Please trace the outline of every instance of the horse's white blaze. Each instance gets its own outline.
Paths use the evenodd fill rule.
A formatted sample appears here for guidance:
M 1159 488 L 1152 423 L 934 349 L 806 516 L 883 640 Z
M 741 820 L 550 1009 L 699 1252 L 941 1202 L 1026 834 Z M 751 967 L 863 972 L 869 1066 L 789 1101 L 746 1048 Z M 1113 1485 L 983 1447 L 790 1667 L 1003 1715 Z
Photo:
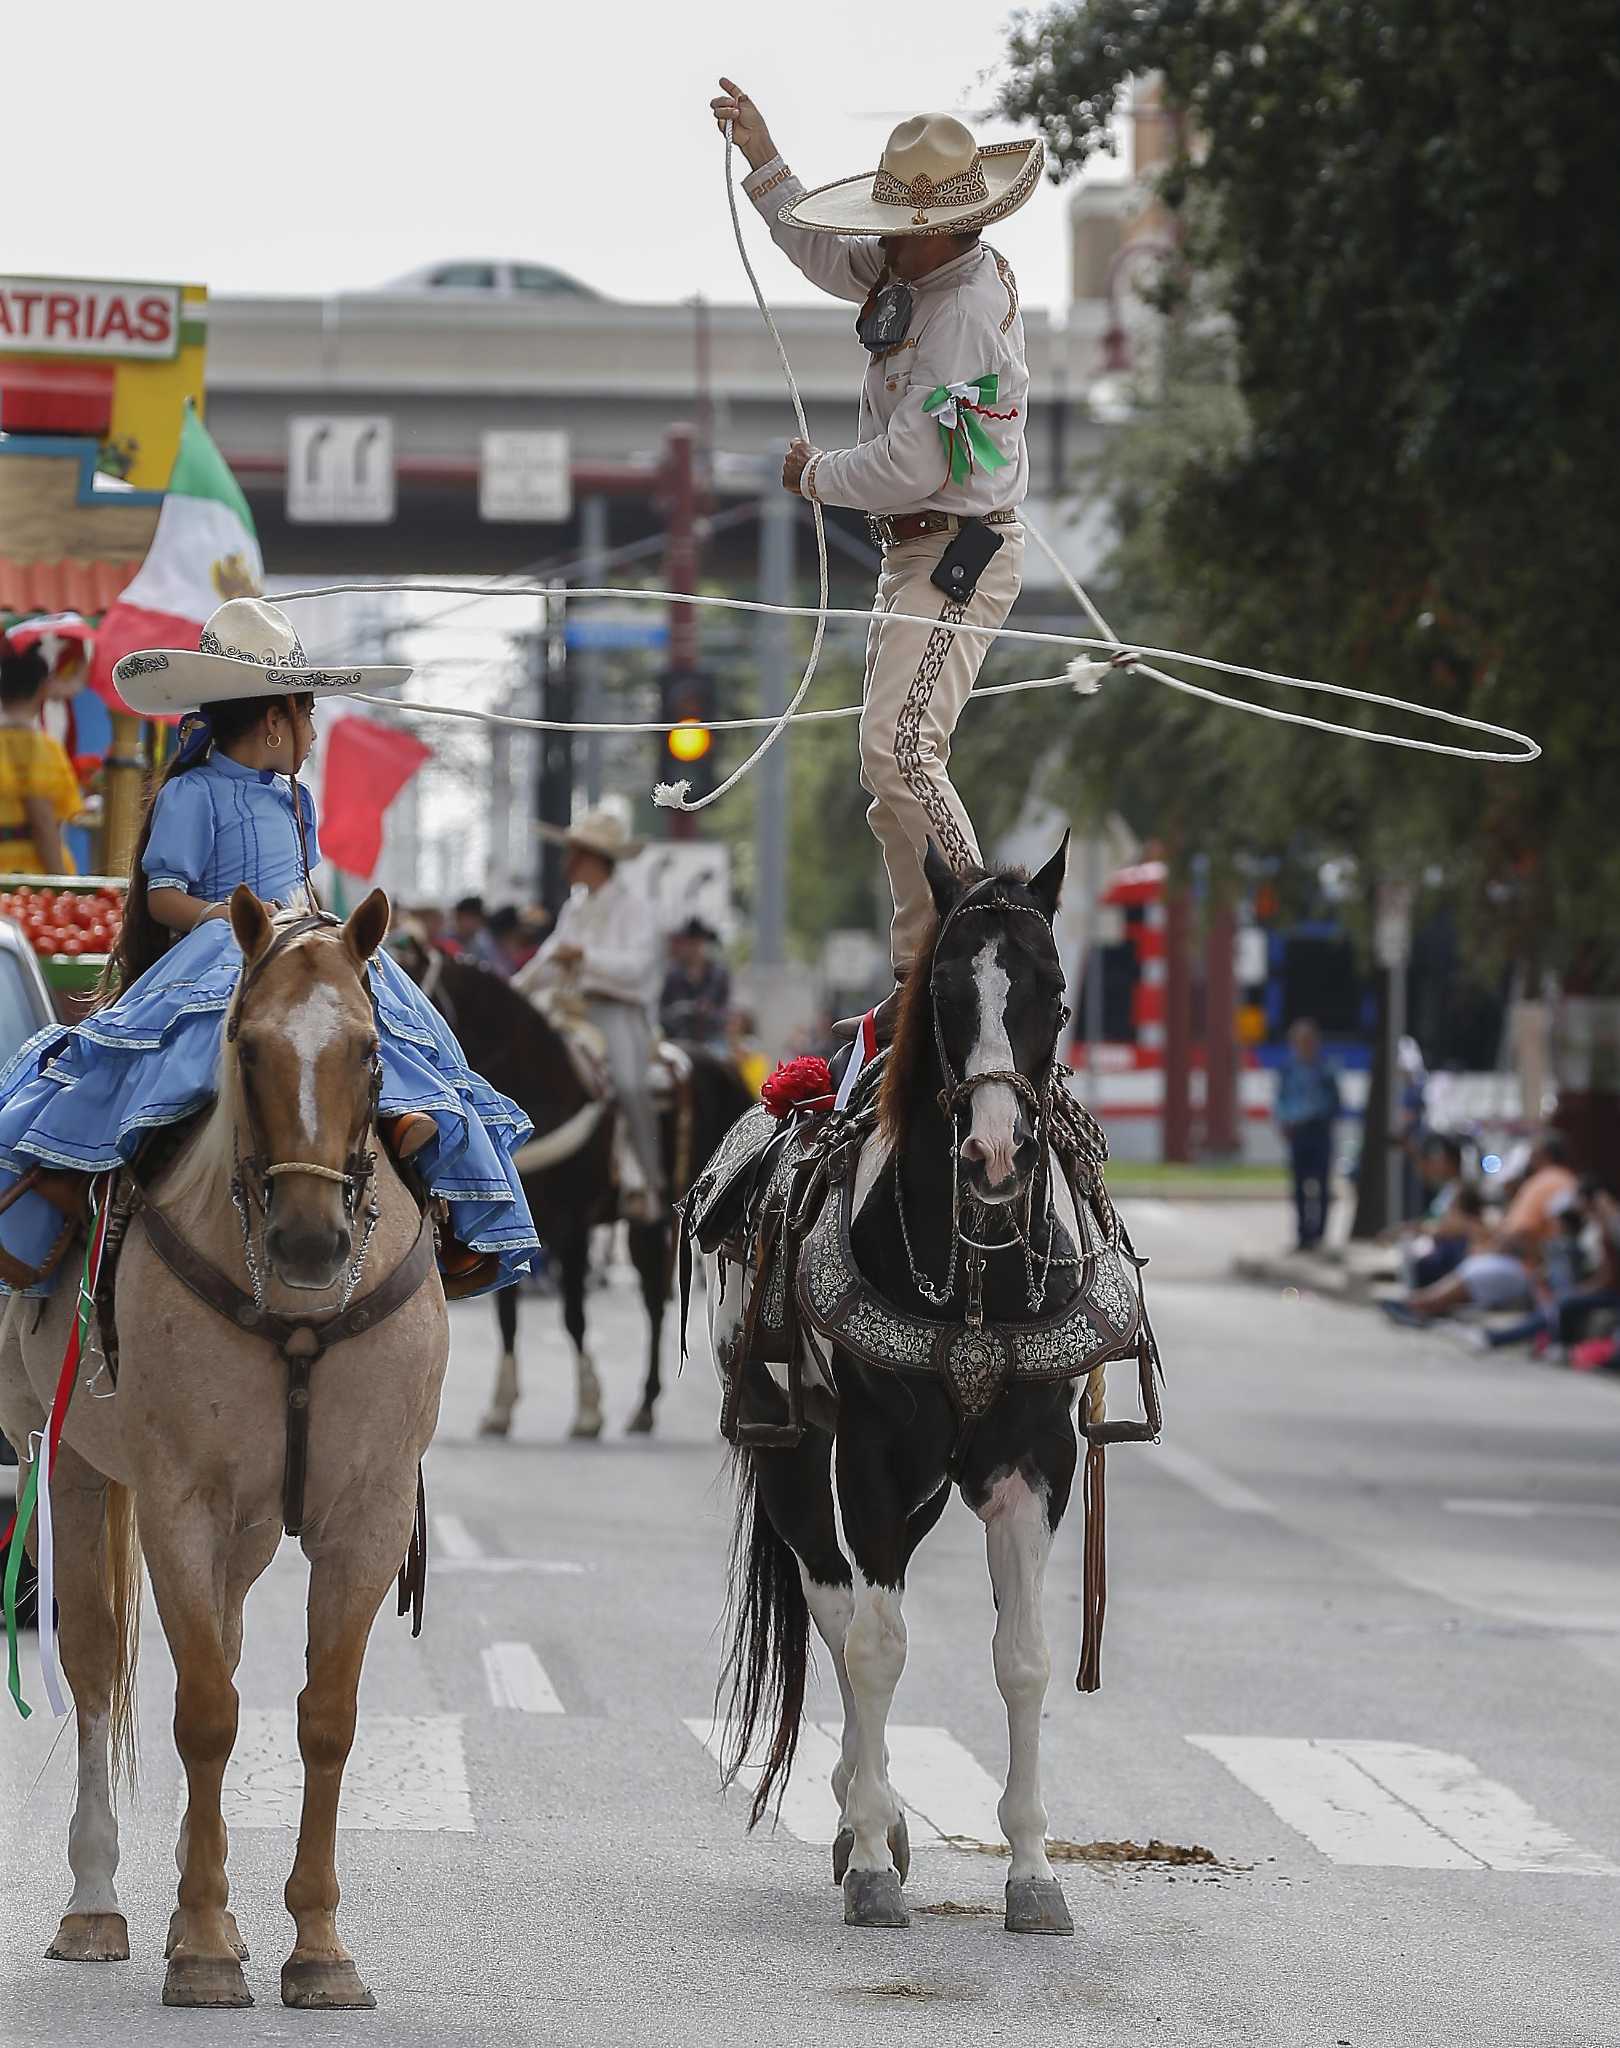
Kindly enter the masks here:
M 313 1141 L 318 1135 L 317 1068 L 320 1054 L 336 1039 L 345 1019 L 345 1005 L 341 993 L 329 983 L 316 982 L 287 1014 L 283 1029 L 299 1060 L 299 1111 L 304 1136 Z
M 965 1079 L 984 1073 L 1009 1071 L 1015 1066 L 1005 1016 L 1012 982 L 998 958 L 1000 940 L 992 937 L 983 944 L 974 962 L 974 979 L 978 1000 L 977 1036 L 964 1068 Z M 975 1141 L 981 1150 L 989 1186 L 994 1188 L 1013 1177 L 1016 1130 L 1017 1098 L 1010 1084 L 993 1082 L 975 1090 L 971 1099 L 971 1123 L 965 1144 Z
M 120 1911 L 114 1880 L 119 1858 L 118 1831 L 111 1800 L 109 1776 L 109 1719 L 105 1713 L 81 1722 L 76 1802 L 68 1833 L 68 1859 L 75 1883 L 66 1911 L 71 1914 L 115 1913 Z
M 1039 1753 L 1041 1711 L 1051 1672 L 1042 1608 L 1044 1573 L 1052 1539 L 1043 1487 L 1035 1489 L 1015 1471 L 997 1481 L 979 1512 L 985 1524 L 989 1568 L 995 1593 L 997 1619 L 993 1643 L 994 1669 L 1007 1712 L 1009 1751 L 1007 1784 L 997 1814 L 1010 1847 L 1012 1879 L 1051 1877 L 1045 1846 L 1047 1814 L 1041 1795 Z

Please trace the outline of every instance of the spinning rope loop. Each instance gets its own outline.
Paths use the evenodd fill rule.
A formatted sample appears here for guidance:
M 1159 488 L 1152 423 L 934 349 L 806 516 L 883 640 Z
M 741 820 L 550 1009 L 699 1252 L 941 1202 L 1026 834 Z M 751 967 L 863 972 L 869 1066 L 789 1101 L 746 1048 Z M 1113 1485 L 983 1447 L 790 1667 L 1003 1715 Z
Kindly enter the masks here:
M 1258 717 L 1365 742 L 1482 763 L 1525 764 L 1541 757 L 1540 744 L 1512 728 L 1392 696 L 1166 649 L 1136 646 L 1120 640 L 1045 536 L 1025 518 L 1024 526 L 1096 630 L 1096 637 L 966 624 L 935 616 L 890 612 L 884 618 L 982 638 L 1099 651 L 1104 660 L 1071 659 L 1063 674 L 987 686 L 968 699 L 1063 687 L 1091 695 L 1113 669 L 1128 669 L 1180 693 Z M 626 587 L 567 588 L 566 597 L 678 603 L 765 615 L 815 618 L 811 651 L 797 689 L 785 709 L 777 716 L 708 721 L 713 730 L 766 730 L 760 743 L 735 770 L 706 795 L 692 799 L 687 782 L 657 785 L 653 800 L 661 807 L 697 813 L 736 788 L 793 723 L 860 717 L 860 703 L 806 712 L 801 707 L 816 674 L 828 619 L 849 619 L 870 626 L 870 610 L 830 607 L 827 544 L 822 506 L 811 499 L 818 561 L 818 604 L 810 607 L 710 595 Z M 1247 701 L 1169 673 L 1153 664 L 1163 660 L 1272 685 L 1381 707 L 1510 743 L 1514 751 L 1485 749 L 1375 730 Z M 512 728 L 586 735 L 669 732 L 673 723 L 536 719 L 452 705 L 352 693 L 353 701 Z M 543 584 L 483 586 L 434 582 L 347 582 L 278 594 L 277 603 L 365 591 L 448 594 L 468 598 L 557 596 Z M 758 308 L 777 350 L 801 440 L 810 438 L 801 396 L 782 339 L 759 284 L 742 236 L 732 164 L 734 146 L 729 122 L 725 131 L 725 186 L 737 250 Z

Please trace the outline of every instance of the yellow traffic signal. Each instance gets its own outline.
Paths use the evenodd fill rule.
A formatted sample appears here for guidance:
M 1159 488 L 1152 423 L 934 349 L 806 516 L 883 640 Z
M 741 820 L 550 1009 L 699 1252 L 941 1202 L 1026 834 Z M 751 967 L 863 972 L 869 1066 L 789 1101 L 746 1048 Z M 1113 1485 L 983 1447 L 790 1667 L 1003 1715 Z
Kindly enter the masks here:
M 684 765 L 702 760 L 708 754 L 713 744 L 713 735 L 709 727 L 697 719 L 686 719 L 675 725 L 666 736 L 670 754 Z

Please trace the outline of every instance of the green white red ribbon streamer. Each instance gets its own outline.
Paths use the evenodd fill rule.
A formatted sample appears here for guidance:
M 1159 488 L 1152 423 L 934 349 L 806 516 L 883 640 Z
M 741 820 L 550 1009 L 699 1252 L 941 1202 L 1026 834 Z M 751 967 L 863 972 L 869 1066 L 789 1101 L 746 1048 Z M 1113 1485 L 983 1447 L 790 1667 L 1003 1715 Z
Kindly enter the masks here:
M 980 417 L 1007 420 L 1017 417 L 1016 407 L 1002 413 L 991 410 L 998 395 L 998 373 L 987 373 L 974 380 L 957 381 L 937 387 L 923 401 L 923 412 L 934 419 L 940 431 L 947 459 L 947 482 L 966 484 L 976 466 L 992 473 L 1009 465 L 1008 460 L 979 422 Z
M 60 1690 L 56 1640 L 54 1581 L 54 1532 L 50 1514 L 50 1474 L 56 1458 L 77 1371 L 88 1334 L 104 1249 L 110 1205 L 106 1180 L 91 1183 L 89 1226 L 75 1318 L 69 1337 L 47 1427 L 40 1437 L 19 1504 L 0 1544 L 7 1551 L 0 1593 L 7 1643 L 8 1688 L 20 1715 L 27 1719 L 32 1711 L 21 1691 L 17 1609 L 18 1592 L 26 1533 L 37 1512 L 39 1520 L 37 1618 L 42 1674 L 49 1704 L 57 1717 L 68 1711 Z

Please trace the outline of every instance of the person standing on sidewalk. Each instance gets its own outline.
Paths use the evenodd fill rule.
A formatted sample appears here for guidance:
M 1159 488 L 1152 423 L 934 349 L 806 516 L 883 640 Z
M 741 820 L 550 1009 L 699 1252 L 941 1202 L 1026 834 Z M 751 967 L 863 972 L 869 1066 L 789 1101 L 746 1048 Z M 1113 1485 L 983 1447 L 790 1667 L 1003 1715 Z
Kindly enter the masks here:
M 930 839 L 958 874 L 982 865 L 974 829 L 947 773 L 952 736 L 989 644 L 988 638 L 942 630 L 956 623 L 998 628 L 1018 595 L 1024 542 L 1018 512 L 1030 475 L 1025 436 L 1029 381 L 1016 281 L 1004 257 L 980 241 L 980 231 L 1021 207 L 1036 189 L 1044 155 L 1039 139 L 980 147 L 964 124 L 946 115 L 914 117 L 892 131 L 877 170 L 807 191 L 783 160 L 756 105 L 724 77 L 711 111 L 753 169 L 744 187 L 781 250 L 818 287 L 861 308 L 855 331 L 869 358 L 861 393 L 856 447 L 822 451 L 795 439 L 783 467 L 783 486 L 808 500 L 867 512 L 883 557 L 868 645 L 860 737 L 861 780 L 872 798 L 867 818 L 883 852 L 894 905 L 890 955 L 898 986 L 933 925 L 934 905 L 921 865 Z M 897 1007 L 893 992 L 878 1008 L 878 1038 L 889 1037 Z M 940 622 L 882 624 L 887 612 Z M 852 1036 L 856 1019 L 833 1028 Z
M 1331 1195 L 1333 1129 L 1342 1107 L 1336 1073 L 1325 1059 L 1318 1029 L 1313 1020 L 1299 1019 L 1288 1031 L 1288 1054 L 1280 1068 L 1275 1114 L 1289 1151 L 1297 1224 L 1297 1250 L 1308 1251 L 1319 1248 L 1326 1231 Z

